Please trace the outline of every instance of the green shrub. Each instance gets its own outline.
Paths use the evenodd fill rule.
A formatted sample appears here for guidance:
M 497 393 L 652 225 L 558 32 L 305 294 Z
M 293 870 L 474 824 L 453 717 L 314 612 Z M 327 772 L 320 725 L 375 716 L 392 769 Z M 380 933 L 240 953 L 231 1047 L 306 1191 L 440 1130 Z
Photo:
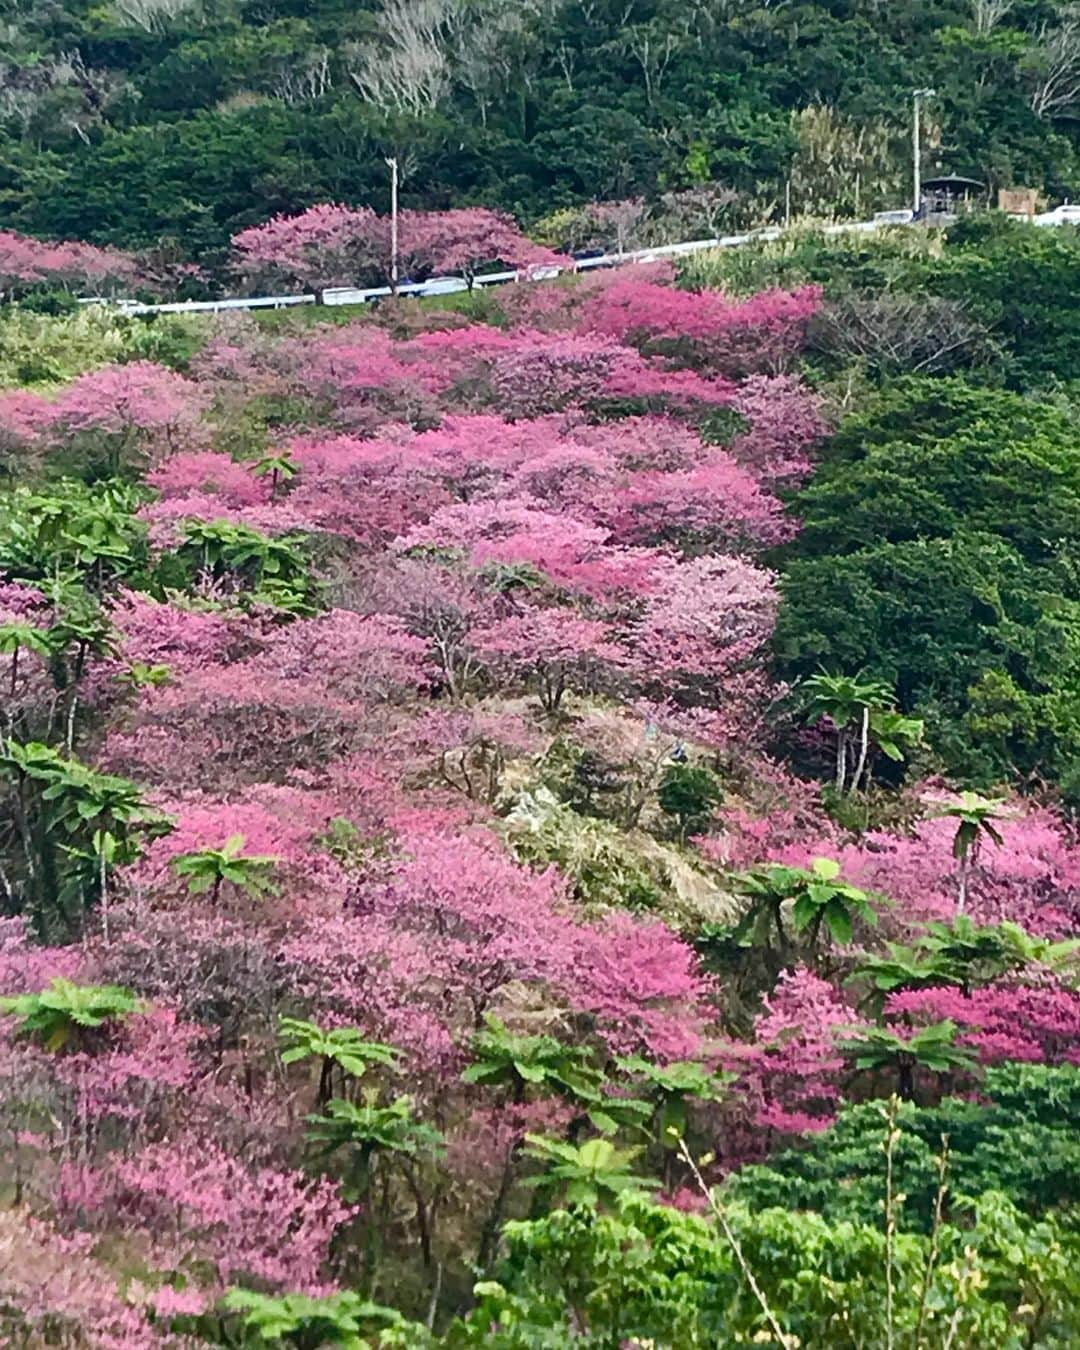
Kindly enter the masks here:
M 676 820 L 681 837 L 702 832 L 707 828 L 713 812 L 723 799 L 722 790 L 715 774 L 703 766 L 688 764 L 673 764 L 666 769 L 658 790 L 658 801 L 662 811 Z

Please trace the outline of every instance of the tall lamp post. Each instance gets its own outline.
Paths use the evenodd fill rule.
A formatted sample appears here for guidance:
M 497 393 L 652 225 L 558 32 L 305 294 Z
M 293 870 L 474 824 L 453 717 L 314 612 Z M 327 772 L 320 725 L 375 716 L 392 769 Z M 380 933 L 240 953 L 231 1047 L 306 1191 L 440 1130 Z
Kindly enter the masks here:
M 920 123 L 921 101 L 936 94 L 936 90 L 928 88 L 913 90 L 913 213 L 917 216 L 921 208 L 921 132 Z
M 396 296 L 398 288 L 398 195 L 399 176 L 398 161 L 396 157 L 387 157 L 385 161 L 391 172 L 391 251 L 390 270 L 391 290 Z

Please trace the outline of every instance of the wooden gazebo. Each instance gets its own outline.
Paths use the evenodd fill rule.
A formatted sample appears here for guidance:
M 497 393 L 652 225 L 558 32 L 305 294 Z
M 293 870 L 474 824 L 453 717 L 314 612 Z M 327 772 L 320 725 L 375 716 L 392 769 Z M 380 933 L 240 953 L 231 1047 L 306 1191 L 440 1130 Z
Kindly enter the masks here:
M 944 175 L 923 180 L 919 218 L 929 220 L 935 217 L 951 217 L 972 211 L 982 205 L 986 191 L 986 185 L 978 180 L 957 175 Z

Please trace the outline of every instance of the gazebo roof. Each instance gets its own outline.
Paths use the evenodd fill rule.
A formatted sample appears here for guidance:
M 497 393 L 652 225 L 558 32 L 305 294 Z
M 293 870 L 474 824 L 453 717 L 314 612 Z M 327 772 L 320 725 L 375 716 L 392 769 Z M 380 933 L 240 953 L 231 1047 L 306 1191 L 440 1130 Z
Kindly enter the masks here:
M 932 178 L 924 179 L 922 185 L 925 189 L 934 190 L 950 190 L 981 189 L 985 188 L 985 184 L 979 180 L 957 175 L 946 175 Z

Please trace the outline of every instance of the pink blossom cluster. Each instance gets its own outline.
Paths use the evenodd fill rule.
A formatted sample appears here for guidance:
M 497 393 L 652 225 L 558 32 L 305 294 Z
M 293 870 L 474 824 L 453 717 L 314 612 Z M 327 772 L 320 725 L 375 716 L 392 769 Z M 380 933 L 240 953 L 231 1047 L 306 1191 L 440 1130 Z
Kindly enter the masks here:
M 336 285 L 355 285 L 365 282 L 390 283 L 391 221 L 368 209 L 324 202 L 292 217 L 281 215 L 232 237 L 236 271 L 253 283 L 278 282 L 323 288 Z M 418 272 L 454 272 L 471 278 L 478 268 L 498 262 L 523 271 L 540 266 L 565 264 L 567 260 L 529 240 L 506 214 L 481 208 L 464 208 L 440 212 L 404 210 L 398 216 L 398 260 L 402 275 Z
M 831 1123 L 841 1099 L 840 1081 L 845 1062 L 838 1045 L 854 1033 L 860 1020 L 855 1011 L 844 1002 L 833 985 L 802 966 L 781 975 L 773 993 L 765 998 L 764 1010 L 755 1023 L 753 1045 L 735 1049 L 729 1063 L 740 1074 L 739 1085 L 753 1104 L 752 1127 L 789 1135 L 824 1129 Z
M 70 288 L 88 287 L 95 291 L 112 286 L 133 284 L 139 280 L 139 271 L 135 259 L 118 251 L 74 241 L 55 242 L 39 240 L 10 231 L 0 231 L 0 289 L 9 293 L 24 287 L 45 284 Z
M 0 444 L 49 452 L 69 448 L 72 438 L 88 438 L 113 445 L 120 456 L 141 455 L 153 464 L 170 453 L 200 445 L 205 437 L 204 414 L 210 401 L 207 392 L 190 379 L 155 363 L 140 360 L 126 364 L 106 366 L 84 373 L 50 397 L 24 391 L 0 396 Z
M 960 1028 L 959 1041 L 974 1048 L 983 1064 L 1007 1060 L 1080 1064 L 1080 995 L 1073 989 L 1055 982 L 1025 983 L 998 982 L 966 992 L 950 986 L 890 994 L 884 1007 L 887 1017 L 925 1022 L 952 1021 Z

